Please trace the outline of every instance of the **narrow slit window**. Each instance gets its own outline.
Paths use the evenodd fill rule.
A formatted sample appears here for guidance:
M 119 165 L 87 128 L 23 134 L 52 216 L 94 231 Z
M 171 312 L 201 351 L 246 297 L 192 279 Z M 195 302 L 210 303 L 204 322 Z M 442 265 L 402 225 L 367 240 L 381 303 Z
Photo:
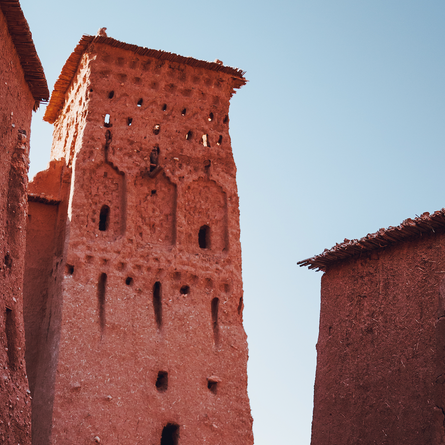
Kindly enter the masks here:
M 162 301 L 161 288 L 161 284 L 160 282 L 156 282 L 153 287 L 153 305 L 156 323 L 159 330 L 162 326 Z
M 98 304 L 99 320 L 100 328 L 101 332 L 104 332 L 106 322 L 105 315 L 106 290 L 107 274 L 103 273 L 99 276 L 97 296 L 98 296 Z
M 163 428 L 160 445 L 178 445 L 179 435 L 179 425 L 173 423 L 169 423 Z
M 239 301 L 238 310 L 237 308 L 238 315 L 241 315 L 243 310 L 243 298 L 242 296 L 239 300 Z
M 198 240 L 199 246 L 202 249 L 209 249 L 210 247 L 210 227 L 206 225 L 205 225 L 200 228 L 198 236 Z
M 150 169 L 149 167 L 150 172 L 154 171 L 158 166 L 159 159 L 159 155 L 160 149 L 159 151 L 159 146 L 155 146 L 152 150 L 150 154 Z
M 210 149 L 210 146 L 208 134 L 204 134 L 202 137 L 201 142 L 204 147 L 209 147 Z
M 129 117 L 128 119 L 127 117 L 127 125 L 130 126 L 132 125 L 132 121 L 133 119 Z
M 210 112 L 208 117 L 208 121 L 210 122 L 213 121 L 214 117 L 213 113 L 211 112 Z
M 108 95 L 108 98 L 111 99 L 114 97 L 114 91 L 110 91 Z
M 219 341 L 219 322 L 218 318 L 219 304 L 219 298 L 214 298 L 211 303 L 212 326 L 213 330 L 214 340 L 215 345 L 218 345 Z
M 164 104 L 162 108 L 162 112 L 163 110 L 165 112 L 167 109 L 167 104 Z
M 107 127 L 111 127 L 112 125 L 110 121 L 110 114 L 106 114 L 104 120 L 104 126 Z
M 100 211 L 99 224 L 99 231 L 107 231 L 109 227 L 110 211 L 110 207 L 107 205 L 103 205 Z
M 182 116 L 185 116 L 187 111 L 186 108 L 184 108 L 181 113 Z
M 165 392 L 168 388 L 168 372 L 164 371 L 159 371 L 158 374 L 156 383 L 156 387 L 159 392 Z
M 223 120 L 223 123 L 226 124 L 228 123 L 228 115 L 226 115 Z
M 17 351 L 17 333 L 14 312 L 10 309 L 6 307 L 5 318 L 5 329 L 7 344 L 7 350 L 8 364 L 10 369 L 15 370 L 17 367 L 18 362 Z
M 187 140 L 191 140 L 192 136 L 192 132 L 193 131 L 189 130 L 186 135 L 185 138 Z
M 217 144 L 219 147 L 222 143 L 223 138 L 222 135 L 220 135 L 217 142 Z
M 138 108 L 139 107 L 142 107 L 143 101 L 143 100 L 144 99 L 140 98 L 137 103 Z

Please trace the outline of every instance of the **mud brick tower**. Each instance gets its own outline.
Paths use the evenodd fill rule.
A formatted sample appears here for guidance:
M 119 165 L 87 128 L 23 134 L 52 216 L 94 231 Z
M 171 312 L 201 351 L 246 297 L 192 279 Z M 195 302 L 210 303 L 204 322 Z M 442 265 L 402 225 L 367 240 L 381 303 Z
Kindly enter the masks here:
M 235 89 L 246 83 L 242 72 L 233 68 L 130 45 L 102 36 L 84 36 L 65 64 L 44 118 L 55 125 L 50 168 L 37 176 L 30 189 L 30 211 L 25 298 L 28 309 L 27 338 L 34 345 L 27 358 L 33 395 L 33 444 L 79 443 L 174 445 L 217 444 L 248 445 L 253 443 L 251 418 L 247 390 L 247 344 L 242 322 L 243 307 L 236 172 L 228 129 L 229 101 Z

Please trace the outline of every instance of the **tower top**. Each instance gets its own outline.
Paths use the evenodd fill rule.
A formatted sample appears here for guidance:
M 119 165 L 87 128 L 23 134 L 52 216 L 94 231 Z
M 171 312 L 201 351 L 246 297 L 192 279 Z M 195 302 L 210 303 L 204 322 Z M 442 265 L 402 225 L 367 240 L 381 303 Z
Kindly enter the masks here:
M 247 83 L 244 74 L 246 72 L 240 69 L 222 65 L 219 61 L 210 62 L 182 56 L 172 53 L 164 51 L 152 49 L 122 42 L 112 38 L 98 35 L 94 36 L 84 35 L 72 53 L 67 60 L 56 83 L 44 116 L 44 120 L 52 124 L 56 121 L 64 105 L 66 93 L 74 77 L 82 57 L 90 45 L 95 43 L 104 44 L 113 47 L 130 51 L 138 55 L 171 62 L 174 62 L 198 68 L 203 68 L 207 70 L 225 74 L 232 77 L 233 81 L 233 88 L 239 88 Z

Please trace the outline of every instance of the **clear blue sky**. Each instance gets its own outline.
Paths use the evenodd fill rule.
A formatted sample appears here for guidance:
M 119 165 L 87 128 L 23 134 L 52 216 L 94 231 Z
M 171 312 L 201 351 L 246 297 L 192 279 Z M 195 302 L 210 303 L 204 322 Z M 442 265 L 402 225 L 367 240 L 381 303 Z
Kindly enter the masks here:
M 347 238 L 359 238 L 382 227 L 399 224 L 405 218 L 444 207 L 445 125 L 445 4 L 442 0 L 414 1 L 370 0 L 366 1 L 318 0 L 267 1 L 257 0 L 132 2 L 95 0 L 70 2 L 21 0 L 51 90 L 64 63 L 83 33 L 92 34 L 105 25 L 109 36 L 130 43 L 212 61 L 217 58 L 228 65 L 245 69 L 249 83 L 232 98 L 230 126 L 240 195 L 245 301 L 245 326 L 249 339 L 250 355 L 248 375 L 256 445 L 309 444 L 318 329 L 320 273 L 298 268 L 296 262 L 318 253 Z M 52 126 L 41 121 L 44 107 L 34 117 L 31 139 L 31 176 L 46 167 L 49 157 Z

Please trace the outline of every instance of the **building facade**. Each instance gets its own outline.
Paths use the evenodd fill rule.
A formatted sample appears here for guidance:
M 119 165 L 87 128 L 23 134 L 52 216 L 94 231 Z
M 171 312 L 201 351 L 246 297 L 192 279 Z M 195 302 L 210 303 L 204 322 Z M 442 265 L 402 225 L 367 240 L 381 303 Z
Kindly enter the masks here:
M 445 209 L 432 214 L 406 220 L 399 227 L 392 227 L 353 241 L 347 240 L 322 254 L 301 262 L 301 265 L 322 271 L 320 328 L 317 349 L 317 363 L 311 445 L 338 444 L 426 444 L 439 445 L 445 443 L 444 417 L 445 341 Z
M 38 174 L 31 185 L 25 284 L 26 329 L 33 346 L 28 352 L 30 386 L 33 394 L 33 444 L 57 443 L 158 444 L 253 444 L 252 422 L 247 391 L 247 344 L 242 322 L 243 303 L 239 217 L 236 175 L 229 134 L 229 101 L 235 90 L 246 83 L 242 71 L 223 66 L 221 62 L 210 63 L 126 44 L 104 36 L 83 37 L 63 68 L 44 117 L 55 126 L 50 168 Z
M 44 73 L 33 43 L 32 36 L 18 0 L 0 0 L 0 180 L 0 368 L 0 444 L 29 444 L 31 436 L 31 400 L 29 392 L 24 353 L 25 349 L 25 336 L 23 318 L 23 282 L 26 238 L 27 198 L 27 178 L 29 159 L 29 142 L 32 111 L 38 107 L 41 101 L 48 101 L 49 94 Z

